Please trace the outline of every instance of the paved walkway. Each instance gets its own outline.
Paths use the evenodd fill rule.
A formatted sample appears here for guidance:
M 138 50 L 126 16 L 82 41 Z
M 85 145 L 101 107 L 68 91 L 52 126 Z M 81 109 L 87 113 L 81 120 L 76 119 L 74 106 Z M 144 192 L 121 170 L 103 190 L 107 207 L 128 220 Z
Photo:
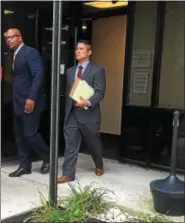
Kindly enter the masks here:
M 80 154 L 78 160 L 76 177 L 82 186 L 93 183 L 97 186 L 105 187 L 113 191 L 116 194 L 109 194 L 115 200 L 127 211 L 142 212 L 153 213 L 152 199 L 150 191 L 149 184 L 152 180 L 164 178 L 168 177 L 168 173 L 159 171 L 149 170 L 135 166 L 132 166 L 128 164 L 122 164 L 106 159 L 104 160 L 105 174 L 98 178 L 94 173 L 94 166 L 90 156 L 82 154 Z M 49 175 L 41 175 L 39 172 L 41 161 L 33 163 L 33 171 L 31 175 L 24 175 L 19 178 L 9 178 L 8 174 L 17 168 L 17 163 L 9 163 L 2 165 L 1 170 L 1 219 L 23 212 L 40 205 L 39 190 L 47 199 L 48 194 Z M 68 184 L 60 184 L 58 187 L 58 194 L 61 198 L 67 196 L 70 192 Z M 61 172 L 61 166 L 64 158 L 59 158 L 59 175 Z M 184 217 L 179 217 L 175 220 L 179 222 L 184 222 Z M 183 175 L 178 177 L 183 181 Z

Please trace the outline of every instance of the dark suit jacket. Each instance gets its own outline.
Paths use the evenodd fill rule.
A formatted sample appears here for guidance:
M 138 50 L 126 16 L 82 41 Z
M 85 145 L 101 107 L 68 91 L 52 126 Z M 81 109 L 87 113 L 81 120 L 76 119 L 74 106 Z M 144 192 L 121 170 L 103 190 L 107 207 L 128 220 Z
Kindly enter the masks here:
M 44 82 L 43 73 L 43 65 L 39 54 L 37 50 L 33 48 L 26 45 L 23 45 L 19 51 L 18 52 L 15 59 L 14 66 L 13 90 L 13 99 L 14 113 L 18 115 L 22 115 L 24 112 L 25 103 L 26 99 L 31 99 L 35 101 L 35 106 L 34 111 L 38 111 L 42 110 L 43 106 L 44 99 L 44 95 L 43 80 Z
M 100 103 L 104 97 L 106 89 L 106 83 L 105 70 L 102 68 L 90 62 L 86 68 L 83 74 L 83 78 L 90 86 L 94 88 L 95 92 L 95 93 L 89 100 L 91 104 L 91 107 L 87 110 L 80 108 L 76 109 L 76 115 L 79 123 L 87 124 L 90 123 L 99 123 L 101 122 Z M 71 89 L 73 83 L 75 79 L 75 74 L 77 66 L 73 66 L 67 70 L 67 74 L 66 95 L 65 117 L 65 123 L 67 123 L 72 106 L 73 100 L 69 97 L 69 93 Z

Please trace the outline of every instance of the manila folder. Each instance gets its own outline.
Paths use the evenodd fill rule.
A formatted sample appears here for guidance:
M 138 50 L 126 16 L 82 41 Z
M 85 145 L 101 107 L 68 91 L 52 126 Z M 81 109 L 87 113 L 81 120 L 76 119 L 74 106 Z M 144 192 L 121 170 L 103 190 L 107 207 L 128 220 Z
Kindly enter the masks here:
M 70 97 L 77 102 L 80 102 L 80 97 L 81 97 L 87 100 L 92 96 L 93 96 L 94 92 L 94 89 L 84 80 L 82 80 L 78 78 L 77 77 L 73 84 L 70 92 L 69 97 Z

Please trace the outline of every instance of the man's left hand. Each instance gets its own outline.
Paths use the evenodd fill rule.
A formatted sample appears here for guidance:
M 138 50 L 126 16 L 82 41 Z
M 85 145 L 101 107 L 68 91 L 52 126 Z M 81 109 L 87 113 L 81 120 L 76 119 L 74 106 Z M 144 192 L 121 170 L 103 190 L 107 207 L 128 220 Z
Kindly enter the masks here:
M 25 113 L 32 113 L 35 105 L 35 101 L 31 100 L 32 99 L 27 99 L 25 105 Z
M 88 100 L 84 99 L 85 98 L 80 97 L 80 101 L 76 103 L 76 106 L 78 107 L 85 108 L 83 107 L 88 107 L 89 105 L 89 104 Z

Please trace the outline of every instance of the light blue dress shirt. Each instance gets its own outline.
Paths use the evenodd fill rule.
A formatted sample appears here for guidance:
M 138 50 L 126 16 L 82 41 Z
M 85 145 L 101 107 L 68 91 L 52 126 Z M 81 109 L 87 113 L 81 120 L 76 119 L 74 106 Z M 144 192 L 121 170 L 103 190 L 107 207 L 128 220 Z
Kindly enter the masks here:
M 82 66 L 83 67 L 82 72 L 82 76 L 83 78 L 83 74 L 90 61 L 87 61 L 81 64 L 78 64 L 77 68 L 76 69 L 75 76 L 75 80 L 77 78 L 77 74 L 79 69 L 79 66 Z

